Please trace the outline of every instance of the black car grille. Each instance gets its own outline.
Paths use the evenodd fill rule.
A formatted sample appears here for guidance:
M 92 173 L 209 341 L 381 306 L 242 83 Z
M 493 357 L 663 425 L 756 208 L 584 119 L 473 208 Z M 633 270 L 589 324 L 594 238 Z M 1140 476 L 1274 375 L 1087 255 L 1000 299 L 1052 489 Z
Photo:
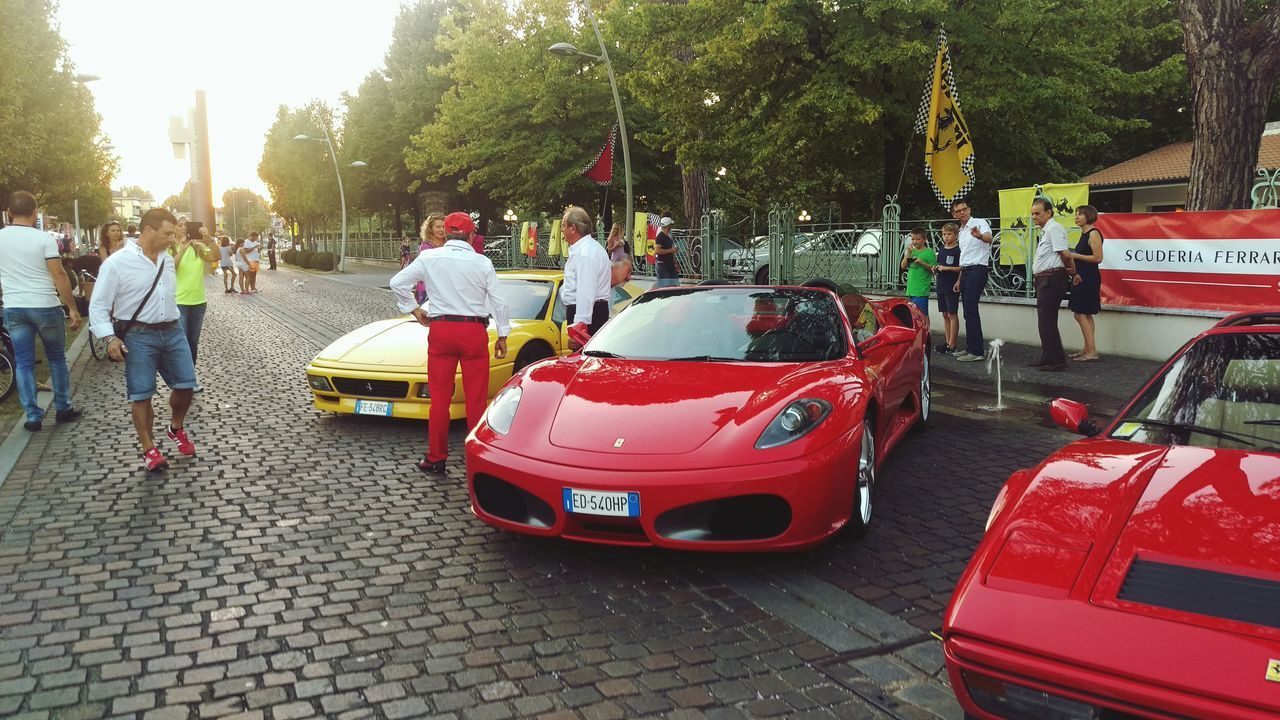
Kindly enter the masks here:
M 1134 561 L 1117 597 L 1122 600 L 1280 629 L 1280 582 L 1138 559 Z
M 393 398 L 406 398 L 410 383 L 402 381 L 369 380 L 350 378 L 333 377 L 332 381 L 336 390 L 343 394 L 364 397 Z

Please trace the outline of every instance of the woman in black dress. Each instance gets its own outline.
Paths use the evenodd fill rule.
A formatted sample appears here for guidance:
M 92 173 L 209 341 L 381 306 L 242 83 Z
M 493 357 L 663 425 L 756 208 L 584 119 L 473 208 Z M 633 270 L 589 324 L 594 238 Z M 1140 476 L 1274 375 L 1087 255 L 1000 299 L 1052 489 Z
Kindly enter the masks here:
M 1076 208 L 1075 222 L 1081 229 L 1080 239 L 1070 256 L 1075 260 L 1076 283 L 1072 289 L 1068 305 L 1073 312 L 1082 332 L 1084 348 L 1081 352 L 1070 356 L 1074 361 L 1094 361 L 1099 360 L 1095 343 L 1095 326 L 1094 317 L 1100 310 L 1100 264 L 1103 259 L 1103 236 L 1094 226 L 1099 215 L 1093 206 L 1082 205 Z

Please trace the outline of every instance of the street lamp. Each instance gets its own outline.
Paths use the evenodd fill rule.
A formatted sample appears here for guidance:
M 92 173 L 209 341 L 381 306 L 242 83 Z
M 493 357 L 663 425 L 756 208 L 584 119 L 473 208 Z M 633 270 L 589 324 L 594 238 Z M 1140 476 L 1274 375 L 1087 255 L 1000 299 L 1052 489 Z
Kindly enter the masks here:
M 345 272 L 346 247 L 348 231 L 345 192 L 336 153 L 326 124 L 321 123 L 325 138 L 312 138 L 305 134 L 297 134 L 292 140 L 299 141 L 311 141 L 322 142 L 327 145 L 333 162 L 340 196 L 341 214 L 341 234 L 340 255 L 338 267 L 339 272 Z M 347 166 L 359 168 L 367 167 L 367 163 L 360 161 L 354 161 Z
M 624 220 L 624 237 L 631 238 L 634 214 L 633 209 L 632 178 L 627 130 L 616 79 L 599 27 L 589 2 L 582 0 L 600 48 L 600 55 L 583 52 L 570 43 L 557 43 L 548 48 L 548 52 L 565 57 L 580 56 L 603 62 L 606 68 L 616 110 L 623 151 L 626 198 L 626 214 Z
M 806 210 L 802 209 L 797 219 L 800 222 L 808 222 L 813 219 L 809 212 Z
M 78 188 L 73 203 L 73 209 L 75 233 L 75 243 L 78 248 L 82 241 L 79 215 Z M 90 74 L 77 74 L 72 78 L 76 81 L 82 84 L 102 79 L 99 76 Z
M 516 222 L 518 217 L 514 211 L 508 208 L 503 215 L 503 219 L 506 223 L 510 224 Z

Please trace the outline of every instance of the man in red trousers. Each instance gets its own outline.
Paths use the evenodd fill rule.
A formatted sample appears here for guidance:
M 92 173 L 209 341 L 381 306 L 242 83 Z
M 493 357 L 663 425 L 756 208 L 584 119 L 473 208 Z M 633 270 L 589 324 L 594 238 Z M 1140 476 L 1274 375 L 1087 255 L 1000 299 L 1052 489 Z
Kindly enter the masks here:
M 469 429 L 476 425 L 486 406 L 489 382 L 488 333 L 488 315 L 493 312 L 498 334 L 493 355 L 499 359 L 506 357 L 510 322 L 509 309 L 498 293 L 498 280 L 492 262 L 485 256 L 474 251 L 468 241 L 475 227 L 468 213 L 452 213 L 444 219 L 446 242 L 433 252 L 422 253 L 392 278 L 390 286 L 401 312 L 410 312 L 423 325 L 429 328 L 428 363 L 428 387 L 431 400 L 428 430 L 428 451 L 424 459 L 416 464 L 420 471 L 436 474 L 443 474 L 448 453 L 448 435 L 455 376 L 460 363 Z M 418 307 L 413 294 L 414 288 L 419 281 L 425 286 L 428 301 Z

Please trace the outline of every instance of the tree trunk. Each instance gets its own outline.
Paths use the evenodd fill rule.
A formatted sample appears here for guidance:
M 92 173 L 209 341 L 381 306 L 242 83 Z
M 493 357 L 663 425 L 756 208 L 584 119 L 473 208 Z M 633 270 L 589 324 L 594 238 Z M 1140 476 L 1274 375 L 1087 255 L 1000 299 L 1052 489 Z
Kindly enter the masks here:
M 1179 0 L 1194 112 L 1194 131 L 1187 210 L 1220 210 L 1250 207 L 1249 189 L 1256 170 L 1260 140 L 1272 91 L 1280 64 L 1280 0 L 1273 0 L 1259 21 L 1249 24 L 1245 3 L 1216 0 Z
M 694 230 L 700 230 L 703 215 L 709 208 L 709 184 L 707 171 L 703 169 L 690 169 L 682 168 L 684 211 L 687 227 Z
M 393 223 L 393 232 L 395 238 L 403 238 L 404 236 L 402 219 L 401 214 L 401 207 L 399 202 L 392 203 Z

